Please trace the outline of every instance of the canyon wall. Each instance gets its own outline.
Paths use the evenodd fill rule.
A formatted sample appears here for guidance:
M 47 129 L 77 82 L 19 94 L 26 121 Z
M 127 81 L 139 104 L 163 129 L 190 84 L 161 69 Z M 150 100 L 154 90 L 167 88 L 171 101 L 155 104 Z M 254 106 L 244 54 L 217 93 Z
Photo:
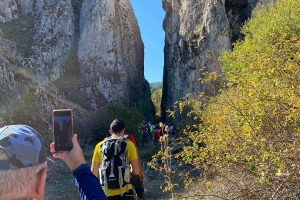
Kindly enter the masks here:
M 80 23 L 80 37 L 78 47 L 78 57 L 80 65 L 80 69 L 88 85 L 84 91 L 91 100 L 91 105 L 95 108 L 100 105 L 108 102 L 133 107 L 137 107 L 141 108 L 142 102 L 146 102 L 146 104 L 151 105 L 151 101 L 148 100 L 150 90 L 149 85 L 144 78 L 144 45 L 141 38 L 139 27 L 131 6 L 128 0 L 120 0 L 116 1 L 106 0 L 87 0 L 83 2 Z
M 39 102 L 41 107 L 48 109 L 47 113 L 54 108 L 68 107 L 89 112 L 93 112 L 109 105 L 113 105 L 132 108 L 144 114 L 145 119 L 154 119 L 154 108 L 151 99 L 149 83 L 144 79 L 144 46 L 142 41 L 138 24 L 129 0 L 4 0 L 0 1 L 0 103 L 0 124 L 7 111 L 13 108 L 15 102 L 20 101 L 26 94 L 47 96 L 47 102 Z M 45 110 L 41 109 L 41 113 Z M 48 118 L 48 122 L 52 119 Z
M 174 103 L 179 100 L 187 94 L 198 94 L 201 92 L 205 92 L 211 95 L 215 94 L 215 85 L 209 83 L 205 84 L 201 84 L 200 79 L 203 78 L 203 72 L 221 72 L 221 64 L 218 58 L 226 51 L 231 50 L 232 45 L 235 41 L 243 39 L 243 35 L 239 34 L 244 21 L 251 17 L 253 10 L 269 3 L 274 2 L 274 0 L 180 0 L 163 0 L 163 8 L 166 14 L 163 24 L 165 32 L 164 63 L 163 86 L 163 94 L 161 106 L 162 110 L 162 121 L 168 121 L 166 110 L 173 107 Z

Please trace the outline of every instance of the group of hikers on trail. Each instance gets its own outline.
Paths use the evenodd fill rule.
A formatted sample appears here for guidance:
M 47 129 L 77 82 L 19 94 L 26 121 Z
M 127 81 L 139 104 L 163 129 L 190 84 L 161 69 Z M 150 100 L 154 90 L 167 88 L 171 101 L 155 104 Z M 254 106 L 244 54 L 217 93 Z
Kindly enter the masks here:
M 178 137 L 176 133 L 175 125 L 172 122 L 169 127 L 168 125 L 161 122 L 157 124 L 152 124 L 150 120 L 148 123 L 142 122 L 139 126 L 140 131 L 142 135 L 142 147 L 146 147 L 145 146 L 146 143 L 148 147 L 151 140 L 152 138 L 153 144 L 158 150 L 159 146 L 160 137 L 166 134 L 170 137 L 168 138 L 173 138 Z
M 77 134 L 72 135 L 72 141 L 73 147 L 71 151 L 56 152 L 54 143 L 50 143 L 50 150 L 54 158 L 58 158 L 64 161 L 67 166 L 73 171 L 80 196 L 82 200 L 124 200 L 145 199 L 143 186 L 144 176 L 135 139 L 132 135 L 126 135 L 125 122 L 119 119 L 115 119 L 110 125 L 110 136 L 97 144 L 94 151 L 91 168 L 87 165 L 81 148 L 77 140 Z M 0 128 L 0 199 L 11 200 L 31 200 L 35 199 L 39 200 L 44 199 L 47 171 L 47 159 L 45 146 L 38 132 L 31 127 L 26 125 L 10 125 Z

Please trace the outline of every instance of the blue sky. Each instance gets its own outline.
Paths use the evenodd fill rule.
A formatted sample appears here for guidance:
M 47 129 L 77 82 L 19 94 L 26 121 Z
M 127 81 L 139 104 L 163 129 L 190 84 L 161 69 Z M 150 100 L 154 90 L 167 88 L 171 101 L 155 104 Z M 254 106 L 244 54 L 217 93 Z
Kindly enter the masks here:
M 162 8 L 162 0 L 130 0 L 131 3 L 140 28 L 142 39 L 144 43 L 145 49 L 145 60 L 144 62 L 145 66 L 145 70 L 144 74 L 149 83 L 158 82 L 162 82 L 163 70 L 164 56 L 163 58 L 164 39 L 165 33 L 162 27 L 163 20 L 165 16 L 165 12 Z

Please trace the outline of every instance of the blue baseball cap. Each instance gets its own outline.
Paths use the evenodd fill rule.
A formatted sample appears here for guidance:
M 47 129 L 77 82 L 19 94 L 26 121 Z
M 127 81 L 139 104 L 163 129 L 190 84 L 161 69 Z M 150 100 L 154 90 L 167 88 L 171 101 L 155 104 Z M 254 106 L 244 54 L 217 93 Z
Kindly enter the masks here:
M 45 152 L 44 144 L 43 144 L 41 136 L 32 128 L 26 125 L 11 125 L 0 128 L 0 148 L 9 156 L 8 160 L 0 160 L 0 170 L 16 169 L 21 168 L 37 165 L 45 162 L 47 158 Z

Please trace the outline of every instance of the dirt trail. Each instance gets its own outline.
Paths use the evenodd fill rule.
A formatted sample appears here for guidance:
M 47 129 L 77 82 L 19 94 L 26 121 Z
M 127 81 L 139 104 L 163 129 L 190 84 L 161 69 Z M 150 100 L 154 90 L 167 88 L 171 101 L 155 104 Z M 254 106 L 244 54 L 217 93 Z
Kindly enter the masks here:
M 58 160 L 55 160 L 55 163 L 48 163 L 49 167 L 47 180 L 45 192 L 45 200 L 79 200 L 78 190 L 75 184 L 75 179 L 71 172 L 65 165 L 65 164 Z M 164 182 L 163 177 L 160 173 L 152 170 L 147 167 L 147 164 L 150 160 L 155 150 L 150 146 L 140 150 L 140 154 L 142 159 L 143 169 L 146 177 L 145 178 L 144 186 L 146 190 L 145 196 L 147 200 L 161 200 L 170 199 L 170 194 L 162 191 L 160 187 Z M 91 159 L 93 152 L 93 146 L 86 146 L 83 151 L 86 159 L 89 165 L 91 164 Z
M 45 191 L 45 200 L 74 200 L 78 199 L 78 192 L 77 188 L 75 184 L 75 178 L 72 173 L 72 171 L 68 169 L 66 165 L 62 162 L 58 160 L 55 160 L 55 164 L 50 162 L 51 163 L 48 162 L 48 170 L 46 186 Z

